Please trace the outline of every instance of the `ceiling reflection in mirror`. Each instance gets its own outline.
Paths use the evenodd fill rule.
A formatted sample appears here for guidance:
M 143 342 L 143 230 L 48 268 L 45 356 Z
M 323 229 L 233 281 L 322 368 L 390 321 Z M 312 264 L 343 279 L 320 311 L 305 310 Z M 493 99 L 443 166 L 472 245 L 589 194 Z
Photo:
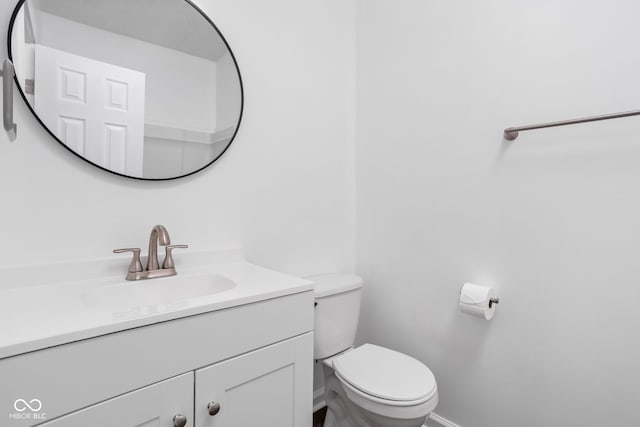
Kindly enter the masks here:
M 187 0 L 26 0 L 19 3 L 11 21 L 10 56 L 15 65 L 16 77 L 24 98 L 45 128 L 68 149 L 93 164 L 114 173 L 138 179 L 163 180 L 189 175 L 209 165 L 222 155 L 234 138 L 241 119 L 243 98 L 240 74 L 234 57 L 226 42 L 207 16 Z

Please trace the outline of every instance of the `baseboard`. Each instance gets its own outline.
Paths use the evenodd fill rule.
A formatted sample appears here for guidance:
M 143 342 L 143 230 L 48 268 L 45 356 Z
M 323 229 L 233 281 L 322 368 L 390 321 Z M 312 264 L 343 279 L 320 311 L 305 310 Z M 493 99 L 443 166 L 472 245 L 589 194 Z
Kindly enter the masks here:
M 321 409 L 326 406 L 326 402 L 324 400 L 324 387 L 322 388 L 314 391 L 313 396 L 313 412 L 315 412 Z
M 440 416 L 435 413 L 431 413 L 429 417 L 429 421 L 432 421 L 438 424 L 443 427 L 462 427 L 458 425 L 441 416 Z

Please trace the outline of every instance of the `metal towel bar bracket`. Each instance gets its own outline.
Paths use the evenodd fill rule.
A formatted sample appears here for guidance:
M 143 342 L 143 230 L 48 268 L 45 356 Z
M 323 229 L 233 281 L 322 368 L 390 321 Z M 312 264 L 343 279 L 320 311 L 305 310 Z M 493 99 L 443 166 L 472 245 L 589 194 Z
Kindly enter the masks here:
M 15 70 L 13 64 L 9 59 L 4 59 L 3 66 L 0 70 L 0 74 L 3 79 L 3 122 L 4 128 L 9 137 L 10 141 L 15 141 L 17 134 L 17 126 L 13 120 L 13 82 L 15 74 Z
M 504 130 L 504 138 L 509 141 L 515 140 L 518 136 L 520 131 L 522 131 L 567 125 L 578 124 L 596 121 L 606 120 L 640 115 L 640 110 L 635 110 L 626 112 L 604 115 L 561 121 L 526 126 L 516 127 L 511 127 Z

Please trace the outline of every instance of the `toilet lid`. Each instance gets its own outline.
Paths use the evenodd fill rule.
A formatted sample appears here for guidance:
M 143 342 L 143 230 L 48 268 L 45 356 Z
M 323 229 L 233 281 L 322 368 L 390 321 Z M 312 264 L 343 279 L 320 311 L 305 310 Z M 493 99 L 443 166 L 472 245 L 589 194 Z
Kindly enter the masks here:
M 352 386 L 367 394 L 383 399 L 397 401 L 410 401 L 424 399 L 432 395 L 436 387 L 436 381 L 431 371 L 421 362 L 407 355 L 382 347 L 370 344 L 365 344 L 336 358 L 333 362 L 334 369 L 340 378 L 346 381 Z

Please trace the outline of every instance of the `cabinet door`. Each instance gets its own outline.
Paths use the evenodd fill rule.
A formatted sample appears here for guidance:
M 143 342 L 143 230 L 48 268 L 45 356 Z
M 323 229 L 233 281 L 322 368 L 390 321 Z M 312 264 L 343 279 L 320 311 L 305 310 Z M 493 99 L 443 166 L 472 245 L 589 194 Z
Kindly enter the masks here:
M 196 371 L 195 423 L 196 427 L 249 427 L 258 426 L 281 427 L 304 427 L 312 425 L 312 394 L 313 340 L 312 332 L 254 351 Z M 218 404 L 220 409 L 216 415 L 210 415 L 208 408 L 209 403 Z
M 111 427 L 115 426 L 124 427 L 169 427 L 174 426 L 173 418 L 177 415 L 184 415 L 187 420 L 185 427 L 193 427 L 193 371 L 132 392 L 59 418 L 41 425 L 40 427 Z

